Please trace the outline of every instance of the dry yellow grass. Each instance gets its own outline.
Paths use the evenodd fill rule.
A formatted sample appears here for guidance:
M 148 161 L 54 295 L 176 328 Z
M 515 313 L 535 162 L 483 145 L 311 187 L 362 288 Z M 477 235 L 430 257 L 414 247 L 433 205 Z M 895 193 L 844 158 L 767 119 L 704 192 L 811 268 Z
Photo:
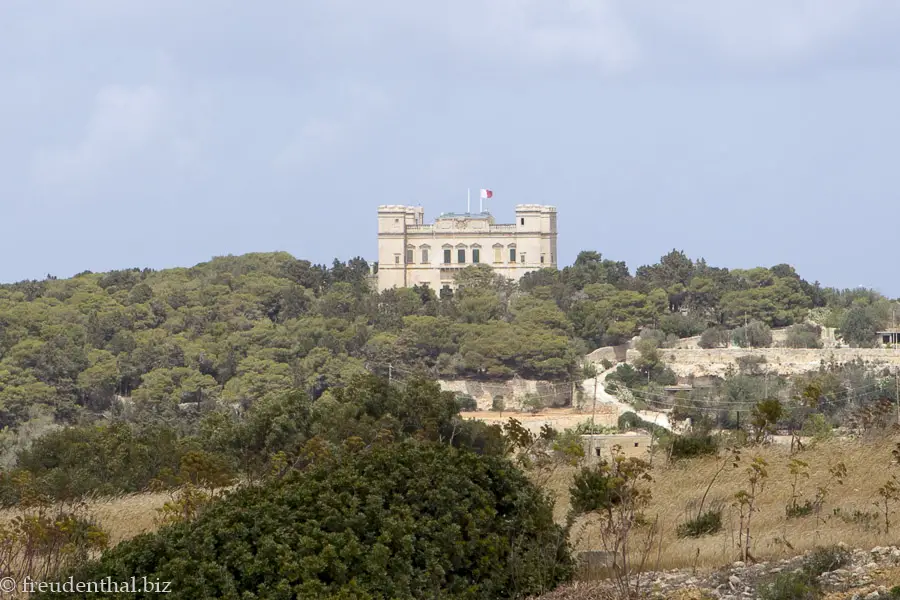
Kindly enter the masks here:
M 152 531 L 157 528 L 155 521 L 158 515 L 157 509 L 170 499 L 170 495 L 166 493 L 136 493 L 113 497 L 91 500 L 86 503 L 86 512 L 96 517 L 101 528 L 109 534 L 111 546 L 145 532 Z M 0 510 L 0 522 L 6 522 L 20 513 L 15 509 Z
M 504 425 L 512 419 L 516 419 L 526 428 L 536 433 L 546 424 L 560 431 L 576 427 L 580 424 L 590 421 L 592 417 L 597 425 L 607 427 L 616 426 L 618 422 L 618 412 L 615 406 L 604 405 L 599 407 L 593 414 L 589 409 L 581 410 L 573 407 L 561 408 L 545 408 L 537 413 L 510 411 L 501 412 L 495 411 L 475 411 L 462 413 L 463 418 L 480 420 L 488 424 L 495 424 Z
M 158 515 L 157 510 L 163 506 L 166 501 L 170 500 L 170 495 L 166 493 L 141 493 L 94 501 L 89 504 L 89 510 L 95 515 L 103 529 L 109 533 L 111 546 L 145 532 L 153 531 L 157 528 L 156 519 Z
M 808 463 L 810 478 L 800 481 L 801 500 L 813 499 L 816 488 L 829 480 L 828 468 L 842 460 L 849 471 L 843 485 L 833 485 L 822 512 L 828 523 L 818 525 L 815 516 L 789 520 L 785 516 L 785 507 L 790 499 L 789 449 L 781 446 L 744 449 L 741 466 L 737 470 L 726 469 L 712 487 L 706 505 L 720 501 L 725 504 L 722 533 L 695 539 L 678 539 L 675 528 L 689 517 L 689 507 L 695 507 L 720 463 L 712 458 L 690 460 L 673 467 L 662 464 L 658 456 L 653 469 L 652 501 L 646 515 L 660 520 L 662 543 L 658 558 L 655 550 L 648 566 L 663 569 L 691 567 L 704 568 L 717 567 L 737 560 L 739 552 L 736 544 L 738 513 L 730 504 L 733 494 L 746 484 L 745 466 L 753 456 L 760 456 L 768 462 L 769 476 L 752 521 L 753 553 L 758 560 L 775 559 L 798 555 L 817 546 L 843 542 L 854 547 L 868 548 L 895 543 L 900 532 L 900 504 L 892 517 L 897 521 L 890 534 L 832 517 L 834 507 L 846 512 L 857 510 L 871 512 L 879 510 L 873 505 L 879 487 L 887 481 L 895 469 L 900 475 L 900 467 L 891 467 L 891 452 L 900 438 L 896 436 L 862 441 L 821 443 L 792 456 Z M 102 528 L 109 533 L 111 546 L 156 528 L 157 511 L 171 496 L 166 493 L 142 493 L 89 501 L 87 510 L 96 516 Z M 559 468 L 545 484 L 557 498 L 555 516 L 562 522 L 569 508 L 568 490 L 575 468 Z M 593 527 L 574 527 L 573 543 L 576 550 L 602 549 Z M 5 521 L 16 513 L 0 510 L 0 521 Z M 886 578 L 885 583 L 900 583 L 899 573 Z
M 900 584 L 900 567 L 890 567 L 880 570 L 879 572 L 875 573 L 873 578 L 875 585 L 887 587 L 889 589 Z
M 900 438 L 895 436 L 868 440 L 822 443 L 791 456 L 788 448 L 777 446 L 744 449 L 740 468 L 728 469 L 720 475 L 710 492 L 707 503 L 719 501 L 725 504 L 722 533 L 695 539 L 678 539 L 675 528 L 688 518 L 690 508 L 695 506 L 721 463 L 712 458 L 690 460 L 676 466 L 654 465 L 652 489 L 653 500 L 646 513 L 649 518 L 658 517 L 662 533 L 658 567 L 664 569 L 692 567 L 705 568 L 721 566 L 738 559 L 737 533 L 739 513 L 731 504 L 734 493 L 746 485 L 745 466 L 753 456 L 759 456 L 768 462 L 769 477 L 751 524 L 753 543 L 752 555 L 758 560 L 777 559 L 798 555 L 817 546 L 843 542 L 854 547 L 868 548 L 895 543 L 900 532 L 900 505 L 896 505 L 891 534 L 833 517 L 833 508 L 839 508 L 845 512 L 879 510 L 872 504 L 878 497 L 877 491 L 896 471 L 900 476 L 900 467 L 893 467 L 891 452 Z M 808 462 L 810 477 L 799 482 L 800 501 L 813 498 L 817 487 L 830 481 L 828 468 L 841 460 L 849 471 L 843 485 L 833 485 L 822 511 L 822 517 L 830 517 L 825 524 L 818 523 L 814 515 L 796 519 L 786 519 L 785 508 L 791 497 L 789 462 L 792 457 Z M 546 485 L 557 496 L 556 515 L 562 521 L 569 508 L 567 489 L 575 469 L 568 468 L 557 471 Z M 573 542 L 576 550 L 603 549 L 589 523 L 582 532 L 580 526 L 574 527 Z M 648 567 L 657 568 L 657 554 L 655 550 Z

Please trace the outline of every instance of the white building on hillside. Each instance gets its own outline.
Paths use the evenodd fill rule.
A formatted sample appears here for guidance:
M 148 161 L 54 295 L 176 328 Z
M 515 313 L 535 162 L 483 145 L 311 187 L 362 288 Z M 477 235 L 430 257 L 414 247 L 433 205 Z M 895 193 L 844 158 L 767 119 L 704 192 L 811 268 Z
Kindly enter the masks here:
M 519 204 L 515 210 L 515 222 L 511 224 L 496 224 L 491 213 L 443 213 L 431 224 L 424 224 L 424 208 L 401 205 L 383 205 L 378 207 L 378 290 L 425 285 L 437 291 L 455 288 L 455 273 L 471 264 L 487 263 L 497 272 L 515 281 L 528 272 L 557 265 L 557 207 L 533 204 Z

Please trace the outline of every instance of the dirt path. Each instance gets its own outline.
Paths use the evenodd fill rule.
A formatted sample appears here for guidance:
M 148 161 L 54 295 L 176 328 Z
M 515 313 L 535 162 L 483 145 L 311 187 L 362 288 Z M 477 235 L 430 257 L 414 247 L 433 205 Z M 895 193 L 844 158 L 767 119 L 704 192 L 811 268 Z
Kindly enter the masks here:
M 480 411 L 464 413 L 464 417 L 478 419 L 491 424 L 504 424 L 513 418 L 522 423 L 524 427 L 535 433 L 539 433 L 544 424 L 559 430 L 574 428 L 579 424 L 591 419 L 594 400 L 595 378 L 590 378 L 581 383 L 585 401 L 582 410 L 575 408 L 548 408 L 534 414 L 510 411 L 501 413 L 496 411 Z M 617 426 L 619 416 L 627 412 L 634 412 L 644 420 L 671 430 L 670 422 L 666 413 L 654 411 L 637 411 L 630 405 L 621 401 L 604 389 L 604 381 L 616 368 L 600 372 L 596 379 L 596 397 L 597 409 L 593 419 L 596 425 L 611 427 Z
M 641 419 L 660 426 L 671 431 L 672 428 L 667 413 L 656 411 L 638 411 L 628 404 L 623 402 L 605 390 L 605 384 L 607 377 L 615 371 L 616 367 L 614 367 L 598 374 L 596 381 L 596 396 L 598 405 L 601 403 L 608 405 L 612 405 L 616 407 L 619 415 L 629 412 L 635 412 Z M 591 378 L 584 381 L 581 385 L 586 397 L 592 402 L 595 383 L 595 379 Z
M 463 417 L 481 420 L 487 423 L 503 425 L 511 419 L 517 419 L 525 428 L 534 433 L 539 433 L 543 425 L 548 425 L 560 431 L 566 429 L 575 427 L 580 423 L 591 420 L 591 412 L 574 408 L 548 408 L 534 414 L 511 411 L 506 411 L 502 413 L 493 411 L 464 412 Z M 607 426 L 612 426 L 616 424 L 617 415 L 613 415 L 609 418 L 602 419 L 600 414 L 594 422 Z

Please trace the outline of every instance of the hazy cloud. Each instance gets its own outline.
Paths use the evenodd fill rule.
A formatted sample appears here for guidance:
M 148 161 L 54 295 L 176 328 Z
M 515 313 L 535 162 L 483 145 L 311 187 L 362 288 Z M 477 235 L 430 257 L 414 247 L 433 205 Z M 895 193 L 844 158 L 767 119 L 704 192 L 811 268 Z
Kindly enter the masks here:
M 72 147 L 63 147 L 41 152 L 37 159 L 36 176 L 43 183 L 54 183 L 91 178 L 112 167 L 115 162 L 124 159 L 130 154 L 148 145 L 158 133 L 158 129 L 165 118 L 165 100 L 160 91 L 150 86 L 141 86 L 133 88 L 111 85 L 100 90 L 96 96 L 92 112 L 86 122 L 83 138 Z
M 540 0 L 492 0 L 457 3 L 451 11 L 452 18 L 439 22 L 445 28 L 454 51 L 463 52 L 471 57 L 510 61 L 541 66 L 551 66 L 570 63 L 597 67 L 612 72 L 628 69 L 636 63 L 639 57 L 639 44 L 632 31 L 622 19 L 613 2 L 606 0 L 558 0 L 551 2 Z
M 337 93 L 334 104 L 339 106 L 343 105 L 343 110 L 339 114 L 307 117 L 298 127 L 296 133 L 292 135 L 287 143 L 276 155 L 273 163 L 276 168 L 289 170 L 317 166 L 334 159 L 341 150 L 351 146 L 369 131 L 372 124 L 389 106 L 387 95 L 378 88 L 359 84 L 345 86 Z
M 80 139 L 70 145 L 62 145 L 48 149 L 39 149 L 35 158 L 33 175 L 40 185 L 83 183 L 108 174 L 142 155 L 146 150 L 154 148 L 159 152 L 172 156 L 174 164 L 184 167 L 197 157 L 198 149 L 197 141 L 179 134 L 176 125 L 176 113 L 171 98 L 162 90 L 151 85 L 134 86 L 108 85 L 97 91 L 91 113 L 87 116 Z
M 857 53 L 854 47 L 840 48 L 842 42 L 864 40 L 887 22 L 898 24 L 900 5 L 890 0 L 685 0 L 464 0 L 451 3 L 410 3 L 400 0 L 366 4 L 353 0 L 334 0 L 322 8 L 318 17 L 343 32 L 333 49 L 389 47 L 399 38 L 425 44 L 424 50 L 466 61 L 542 67 L 571 65 L 595 67 L 605 73 L 619 73 L 671 62 L 673 57 L 683 57 L 682 63 L 696 70 L 723 63 L 733 66 L 792 66 L 796 61 L 811 60 L 831 52 Z
M 792 61 L 814 58 L 817 53 L 831 50 L 846 38 L 865 34 L 866 29 L 877 25 L 880 19 L 896 19 L 899 11 L 897 4 L 880 0 L 731 0 L 727 2 L 704 0 L 682 0 L 678 2 L 656 1 L 631 3 L 634 7 L 672 35 L 670 43 L 676 53 L 685 38 L 693 37 L 712 54 L 711 58 L 720 57 L 739 64 L 761 62 L 769 64 L 779 61 Z

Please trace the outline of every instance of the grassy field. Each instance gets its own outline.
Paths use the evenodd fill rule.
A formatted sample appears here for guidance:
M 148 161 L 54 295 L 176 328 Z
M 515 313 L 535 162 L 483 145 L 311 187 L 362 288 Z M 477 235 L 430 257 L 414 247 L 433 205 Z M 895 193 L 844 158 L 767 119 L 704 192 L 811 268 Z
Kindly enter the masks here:
M 86 512 L 94 516 L 100 525 L 109 535 L 109 542 L 111 546 L 145 532 L 152 531 L 157 528 L 156 522 L 158 515 L 157 509 L 162 507 L 172 497 L 167 493 L 137 493 L 86 501 Z M 0 510 L 0 523 L 7 522 L 21 513 L 16 509 Z
M 900 529 L 900 501 L 891 509 L 891 533 L 884 533 L 883 515 L 873 522 L 849 522 L 832 514 L 836 507 L 847 515 L 857 511 L 877 513 L 878 490 L 895 472 L 900 477 L 900 466 L 893 463 L 892 455 L 900 436 L 843 442 L 824 442 L 791 456 L 789 448 L 779 445 L 743 449 L 741 465 L 736 469 L 728 468 L 720 475 L 710 490 L 707 505 L 723 505 L 723 530 L 717 534 L 695 539 L 677 537 L 675 528 L 689 517 L 713 476 L 722 463 L 714 458 L 688 460 L 671 466 L 656 456 L 652 474 L 652 502 L 646 513 L 650 519 L 658 518 L 661 530 L 661 546 L 655 550 L 648 566 L 653 569 L 710 568 L 724 565 L 739 559 L 737 540 L 738 512 L 731 504 L 735 492 L 746 485 L 745 466 L 753 456 L 759 456 L 767 461 L 769 477 L 758 501 L 758 512 L 754 514 L 751 529 L 754 541 L 752 552 L 756 559 L 763 560 L 797 555 L 820 545 L 844 542 L 851 546 L 865 548 L 896 543 Z M 109 534 L 111 545 L 156 528 L 157 510 L 171 497 L 165 493 L 143 493 L 91 501 L 88 507 Z M 809 478 L 799 480 L 800 503 L 813 499 L 817 487 L 831 483 L 831 489 L 821 512 L 824 524 L 813 515 L 794 519 L 786 519 L 785 508 L 791 497 L 791 477 L 788 464 L 793 457 L 809 463 Z M 544 483 L 556 498 L 555 515 L 562 523 L 569 508 L 568 488 L 576 469 L 562 466 Z M 590 523 L 584 520 L 574 526 L 572 542 L 576 551 L 600 550 L 602 545 Z M 842 486 L 830 480 L 828 468 L 840 461 L 846 465 L 848 473 Z M 0 520 L 11 518 L 13 511 L 0 511 Z
M 651 519 L 658 518 L 661 530 L 661 547 L 653 552 L 649 568 L 658 569 L 717 567 L 739 559 L 737 536 L 739 516 L 737 508 L 731 506 L 735 492 L 746 486 L 746 464 L 757 455 L 768 463 L 768 477 L 765 488 L 758 496 L 758 512 L 754 513 L 751 524 L 752 554 L 758 561 L 795 556 L 820 545 L 844 542 L 851 546 L 865 548 L 895 543 L 900 532 L 900 501 L 891 508 L 891 533 L 884 533 L 884 515 L 873 522 L 848 522 L 832 513 L 836 507 L 845 515 L 858 511 L 876 514 L 880 509 L 872 504 L 879 499 L 878 489 L 895 473 L 900 476 L 900 467 L 892 462 L 892 455 L 900 436 L 842 442 L 824 442 L 792 456 L 789 448 L 778 446 L 744 449 L 740 466 L 736 469 L 728 468 L 720 475 L 710 491 L 707 503 L 723 505 L 723 530 L 717 534 L 695 539 L 677 537 L 675 529 L 691 515 L 713 476 L 722 463 L 714 458 L 695 459 L 671 466 L 655 464 L 652 473 L 652 502 L 645 514 Z M 831 483 L 831 489 L 820 514 L 826 520 L 823 524 L 815 515 L 791 519 L 786 518 L 785 509 L 791 498 L 791 476 L 788 464 L 793 457 L 809 463 L 809 478 L 799 480 L 800 503 L 814 499 L 817 487 Z M 569 507 L 567 490 L 575 469 L 565 468 L 557 471 L 547 484 L 557 498 L 556 516 L 563 520 Z M 572 541 L 577 551 L 603 549 L 594 527 L 582 521 L 574 528 Z M 842 486 L 831 481 L 828 468 L 842 461 L 849 471 Z
M 580 424 L 590 422 L 592 417 L 590 409 L 579 410 L 575 408 L 568 407 L 566 408 L 546 408 L 537 413 L 510 411 L 503 412 L 493 411 L 476 411 L 463 413 L 463 418 L 480 420 L 491 425 L 505 425 L 510 419 L 515 419 L 521 423 L 523 427 L 535 433 L 539 433 L 544 424 L 560 431 L 576 427 Z M 594 422 L 597 426 L 614 427 L 618 424 L 618 412 L 614 406 L 602 405 L 593 415 Z

